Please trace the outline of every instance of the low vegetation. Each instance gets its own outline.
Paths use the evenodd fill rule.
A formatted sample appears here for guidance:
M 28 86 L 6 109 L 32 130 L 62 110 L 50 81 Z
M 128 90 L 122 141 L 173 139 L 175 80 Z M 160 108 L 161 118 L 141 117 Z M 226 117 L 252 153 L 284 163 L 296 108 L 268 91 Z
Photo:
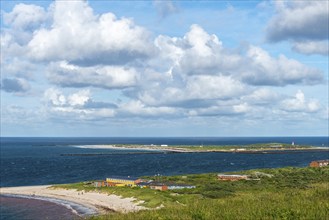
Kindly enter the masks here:
M 139 149 L 148 149 L 159 150 L 163 149 L 164 150 L 168 150 L 172 149 L 173 150 L 194 151 L 198 152 L 199 151 L 223 151 L 242 150 L 240 149 L 256 151 L 260 150 L 264 151 L 273 150 L 297 150 L 314 149 L 314 147 L 306 145 L 296 145 L 281 143 L 258 143 L 260 144 L 240 145 L 198 145 L 200 146 L 192 145 L 169 145 L 171 146 L 164 145 L 166 146 L 160 145 L 128 145 L 122 144 L 114 145 L 119 148 L 134 149 L 134 148 Z
M 258 180 L 243 180 L 231 182 L 221 181 L 216 180 L 217 174 L 212 173 L 208 174 L 199 174 L 179 176 L 161 177 L 163 181 L 174 181 L 178 183 L 185 183 L 197 186 L 195 189 L 186 189 L 170 191 L 157 191 L 146 189 L 122 187 L 113 187 L 95 188 L 85 183 L 66 185 L 62 185 L 59 187 L 74 188 L 81 190 L 100 190 L 109 193 L 120 195 L 124 197 L 135 197 L 136 199 L 145 201 L 142 205 L 152 208 L 163 206 L 161 209 L 154 209 L 125 214 L 119 213 L 112 213 L 102 216 L 97 216 L 90 218 L 95 220 L 116 219 L 188 219 L 194 220 L 211 219 L 286 219 L 325 220 L 329 219 L 329 167 L 317 168 L 289 168 L 252 170 L 240 172 L 238 174 L 247 174 Z
M 310 149 L 314 148 L 312 146 L 302 145 L 295 145 L 280 143 L 259 143 L 261 144 L 241 145 L 223 145 L 219 146 L 213 145 L 215 146 L 210 145 L 202 146 L 174 146 L 177 148 L 187 149 L 191 150 L 200 151 L 217 151 L 221 150 L 225 151 L 230 150 L 237 150 L 241 149 L 250 150 L 283 150 Z

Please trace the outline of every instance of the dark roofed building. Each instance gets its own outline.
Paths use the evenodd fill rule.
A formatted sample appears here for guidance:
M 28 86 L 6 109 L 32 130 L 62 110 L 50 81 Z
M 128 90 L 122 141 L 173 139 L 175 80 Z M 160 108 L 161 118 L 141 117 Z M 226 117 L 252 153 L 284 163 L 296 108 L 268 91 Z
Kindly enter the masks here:
M 147 182 L 141 182 L 136 184 L 137 186 L 141 188 L 145 188 L 149 187 L 152 182 L 153 181 L 149 181 Z

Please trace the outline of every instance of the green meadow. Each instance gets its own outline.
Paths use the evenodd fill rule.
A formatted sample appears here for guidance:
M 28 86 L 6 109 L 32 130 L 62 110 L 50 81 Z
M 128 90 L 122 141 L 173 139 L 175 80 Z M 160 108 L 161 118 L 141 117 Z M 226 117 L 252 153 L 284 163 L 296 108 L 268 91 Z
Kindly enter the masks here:
M 148 189 L 121 187 L 111 187 L 95 188 L 85 183 L 80 183 L 60 186 L 58 187 L 72 188 L 89 191 L 90 190 L 97 190 L 112 194 L 120 195 L 123 197 L 135 197 L 139 201 L 145 201 L 141 204 L 151 209 L 137 212 L 124 214 L 120 213 L 111 213 L 101 216 L 96 216 L 89 218 L 94 220 L 117 219 L 139 219 L 143 220 L 148 219 L 187 219 L 200 220 L 207 219 L 211 220 L 216 219 L 281 219 L 329 220 L 329 167 L 317 168 L 299 168 L 287 167 L 287 168 L 251 170 L 229 174 L 247 174 L 252 176 L 255 180 L 243 180 L 231 182 L 224 181 L 217 181 L 217 173 L 162 177 L 163 181 L 173 181 L 179 183 L 184 183 L 195 185 L 196 189 L 188 189 L 165 191 L 157 191 Z

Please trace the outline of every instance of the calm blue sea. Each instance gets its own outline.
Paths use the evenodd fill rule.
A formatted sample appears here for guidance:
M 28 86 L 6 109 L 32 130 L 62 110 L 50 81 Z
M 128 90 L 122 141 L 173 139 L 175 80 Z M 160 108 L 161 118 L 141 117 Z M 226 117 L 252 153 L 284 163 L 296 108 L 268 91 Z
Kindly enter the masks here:
M 68 183 L 81 181 L 101 179 L 114 175 L 119 176 L 139 176 L 160 174 L 165 175 L 172 175 L 213 172 L 224 172 L 260 168 L 270 168 L 292 166 L 300 167 L 307 166 L 311 160 L 329 159 L 329 154 L 321 152 L 301 152 L 282 154 L 246 154 L 224 153 L 213 153 L 159 154 L 118 154 L 108 155 L 119 151 L 108 149 L 96 149 L 80 148 L 81 146 L 103 144 L 153 144 L 158 145 L 162 144 L 171 145 L 242 145 L 273 142 L 280 143 L 294 143 L 298 145 L 311 145 L 321 147 L 328 147 L 328 137 L 259 137 L 197 138 L 114 138 L 9 138 L 2 137 L 0 150 L 1 156 L 0 187 Z M 37 219 L 37 211 L 26 205 L 18 208 L 19 204 L 39 202 L 30 199 L 1 197 L 1 219 L 23 219 L 17 216 L 35 216 L 27 219 Z M 102 153 L 107 154 L 96 156 L 62 156 L 62 154 L 80 154 L 83 153 Z M 63 209 L 63 215 L 59 219 L 72 219 L 63 205 L 51 204 Z

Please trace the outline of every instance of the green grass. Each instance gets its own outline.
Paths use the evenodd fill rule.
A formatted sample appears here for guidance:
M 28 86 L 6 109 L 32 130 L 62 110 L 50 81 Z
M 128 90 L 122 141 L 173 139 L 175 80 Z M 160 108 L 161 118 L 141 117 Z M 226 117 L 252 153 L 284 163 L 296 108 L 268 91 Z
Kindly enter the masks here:
M 190 189 L 160 192 L 148 189 L 130 188 L 101 188 L 101 190 L 109 193 L 113 193 L 125 197 L 134 197 L 140 200 L 146 201 L 144 205 L 153 208 L 162 204 L 166 207 L 160 209 L 146 210 L 137 212 L 124 214 L 120 213 L 111 213 L 107 215 L 91 217 L 91 219 L 103 220 L 108 219 L 132 219 L 136 220 L 141 219 L 185 219 L 189 220 L 218 219 L 282 219 L 329 220 L 329 167 L 319 168 L 289 168 L 252 170 L 241 172 L 242 174 L 255 175 L 255 172 L 269 174 L 273 177 L 263 175 L 259 181 L 255 180 L 245 180 L 233 182 L 224 182 L 216 180 L 216 174 L 200 174 L 177 176 L 163 177 L 164 180 L 186 183 L 198 186 L 194 189 Z M 95 190 L 95 188 L 86 186 L 82 183 L 77 184 L 63 185 L 59 187 L 72 188 L 76 188 L 82 190 Z
M 248 150 L 273 150 L 276 148 L 273 146 L 277 146 L 281 149 L 297 149 L 295 148 L 302 149 L 309 149 L 313 147 L 309 146 L 303 145 L 298 145 L 292 146 L 291 144 L 275 143 L 259 143 L 261 144 L 241 145 L 223 145 L 219 146 L 215 145 L 214 146 L 210 145 L 206 145 L 201 147 L 199 146 L 171 146 L 173 147 L 186 149 L 198 151 L 211 151 L 226 150 L 224 151 L 235 149 L 240 149 L 242 148 Z
M 296 219 L 315 220 L 328 219 L 329 212 L 328 199 L 325 197 L 328 193 L 328 187 L 324 183 L 313 186 L 317 189 L 312 188 L 299 190 L 285 190 L 279 193 L 263 191 L 255 194 L 251 192 L 239 193 L 231 197 L 219 199 L 210 199 L 200 198 L 190 203 L 186 206 L 178 205 L 156 210 L 138 212 L 125 214 L 115 213 L 104 216 L 95 217 L 90 219 L 178 219 L 207 219 L 211 220 L 216 219 L 287 219 L 295 220 Z

